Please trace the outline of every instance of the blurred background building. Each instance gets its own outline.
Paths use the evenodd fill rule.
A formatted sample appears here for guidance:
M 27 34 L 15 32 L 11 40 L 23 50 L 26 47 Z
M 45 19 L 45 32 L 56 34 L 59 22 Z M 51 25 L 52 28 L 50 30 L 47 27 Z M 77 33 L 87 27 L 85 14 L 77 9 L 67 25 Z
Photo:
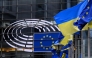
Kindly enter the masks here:
M 40 53 L 42 52 L 38 53 L 29 52 L 21 51 L 17 51 L 15 48 L 15 51 L 7 51 L 8 48 L 11 48 L 5 41 L 3 37 L 4 32 L 5 28 L 11 24 L 12 23 L 19 20 L 31 19 L 29 20 L 34 19 L 45 20 L 49 22 L 53 23 L 53 25 L 56 25 L 54 21 L 53 16 L 58 13 L 58 12 L 73 6 L 81 2 L 83 0 L 0 0 L 0 49 L 1 47 L 0 54 L 0 58 L 51 58 L 51 54 L 50 52 L 46 53 Z M 90 42 L 89 46 L 90 45 L 89 49 L 88 47 L 88 39 L 87 41 L 88 35 L 87 37 L 88 33 L 86 32 L 84 32 L 81 36 L 81 37 L 75 36 L 76 40 L 75 38 L 74 44 L 76 48 L 77 47 L 75 51 L 74 52 L 73 58 L 77 58 L 82 55 L 81 54 L 83 51 L 83 56 L 84 54 L 83 58 L 85 57 L 89 57 L 88 56 L 88 50 L 90 50 L 91 46 L 91 44 L 90 46 L 91 43 L 92 43 L 91 41 L 92 35 L 91 35 Z M 37 32 L 39 33 L 35 28 L 35 30 L 32 28 L 30 28 L 31 32 L 30 30 L 31 33 Z M 90 54 L 89 56 L 92 56 L 92 52 L 91 54 L 92 51 L 90 51 Z M 3 48 L 6 48 L 4 52 L 3 49 Z M 82 36 L 83 39 L 82 40 L 80 39 Z M 56 32 L 60 31 L 58 30 L 56 31 L 54 32 Z M 8 50 L 13 50 L 11 49 L 10 49 Z M 82 52 L 80 52 L 81 50 Z M 90 33 L 91 34 L 91 31 Z

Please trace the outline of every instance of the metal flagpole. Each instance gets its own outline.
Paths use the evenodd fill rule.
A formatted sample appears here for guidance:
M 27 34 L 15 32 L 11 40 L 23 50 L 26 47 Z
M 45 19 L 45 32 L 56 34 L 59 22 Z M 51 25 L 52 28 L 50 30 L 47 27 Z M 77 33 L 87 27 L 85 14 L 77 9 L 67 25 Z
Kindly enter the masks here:
M 90 58 L 90 29 L 88 27 L 88 58 Z
M 82 33 L 85 31 L 81 31 L 81 58 L 85 58 L 85 38 L 83 39 L 84 34 Z
M 71 58 L 70 53 L 70 49 L 69 47 L 68 54 L 68 58 Z
M 79 36 L 75 35 L 75 49 L 76 47 L 75 54 L 75 58 L 78 58 L 77 53 L 77 41 L 78 37 Z

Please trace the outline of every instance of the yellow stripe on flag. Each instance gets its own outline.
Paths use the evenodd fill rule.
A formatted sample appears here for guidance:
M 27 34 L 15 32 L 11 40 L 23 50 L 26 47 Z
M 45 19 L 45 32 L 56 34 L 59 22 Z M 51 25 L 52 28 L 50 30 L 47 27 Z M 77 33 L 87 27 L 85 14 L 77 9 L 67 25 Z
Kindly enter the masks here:
M 78 18 L 71 20 L 67 22 L 60 24 L 58 26 L 60 30 L 64 36 L 66 35 L 70 35 L 80 30 L 78 28 L 77 26 L 74 26 L 73 22 L 74 24 L 75 20 L 78 20 Z
M 91 28 L 92 28 L 92 20 L 90 23 L 89 21 L 88 27 Z
M 64 37 L 61 41 L 60 44 L 64 45 L 68 44 L 69 40 L 73 40 L 73 34 L 79 31 L 80 31 L 77 26 L 74 26 L 74 22 L 80 18 L 76 18 L 76 19 L 71 20 L 67 22 L 60 24 L 58 26 Z
M 83 30 L 84 31 L 89 29 L 87 28 L 92 28 L 92 21 L 88 23 L 83 27 L 82 31 Z
M 66 35 L 60 42 L 60 44 L 64 45 L 69 44 L 67 43 L 71 40 L 73 40 L 73 35 Z

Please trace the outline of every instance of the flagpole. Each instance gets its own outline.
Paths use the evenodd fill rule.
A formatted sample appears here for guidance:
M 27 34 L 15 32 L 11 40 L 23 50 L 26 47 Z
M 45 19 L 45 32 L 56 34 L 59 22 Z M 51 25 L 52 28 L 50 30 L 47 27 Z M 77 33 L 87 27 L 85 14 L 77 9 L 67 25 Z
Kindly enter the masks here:
M 90 29 L 88 27 L 88 58 L 90 58 Z

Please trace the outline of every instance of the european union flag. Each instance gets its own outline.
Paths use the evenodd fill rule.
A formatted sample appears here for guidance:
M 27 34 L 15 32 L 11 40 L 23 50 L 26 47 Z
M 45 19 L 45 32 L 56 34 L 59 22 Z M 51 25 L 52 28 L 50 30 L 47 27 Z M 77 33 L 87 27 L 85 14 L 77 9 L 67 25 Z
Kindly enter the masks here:
M 64 58 L 62 57 L 68 58 L 68 50 L 70 46 L 71 46 L 73 41 L 70 40 L 67 45 L 66 45 L 61 48 L 60 56 L 57 55 L 59 54 L 57 54 L 55 49 L 52 50 L 53 53 L 52 58 L 58 58 L 59 57 Z M 62 54 L 67 54 L 65 56 Z
M 91 20 L 92 22 L 92 0 L 89 0 L 88 4 L 87 5 L 83 10 L 79 17 L 79 21 L 78 19 L 74 24 L 74 25 L 79 26 L 77 27 L 81 30 L 85 30 L 85 28 L 84 28 L 86 24 L 90 22 Z M 90 24 L 91 26 L 92 24 L 92 23 Z M 89 27 L 91 27 L 90 25 Z M 88 29 L 88 26 L 87 27 Z
M 57 42 L 58 37 L 60 33 L 61 32 L 52 32 L 48 33 L 35 33 L 34 36 L 34 52 L 47 52 L 47 51 L 51 52 L 51 47 L 55 42 L 56 40 Z

